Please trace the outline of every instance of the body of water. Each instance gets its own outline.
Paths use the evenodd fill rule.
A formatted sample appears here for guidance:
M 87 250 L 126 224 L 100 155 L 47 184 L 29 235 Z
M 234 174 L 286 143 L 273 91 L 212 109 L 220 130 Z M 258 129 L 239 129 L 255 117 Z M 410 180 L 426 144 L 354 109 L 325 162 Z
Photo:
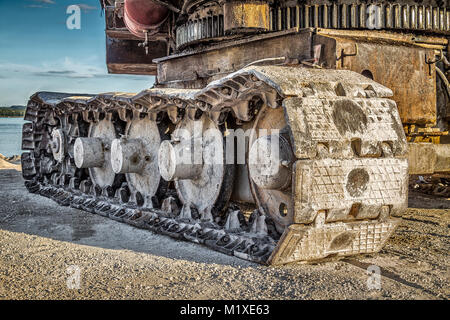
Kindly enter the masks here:
M 22 131 L 22 127 L 25 122 L 22 118 L 0 118 L 0 153 L 6 156 L 20 155 L 22 152 L 21 147 Z

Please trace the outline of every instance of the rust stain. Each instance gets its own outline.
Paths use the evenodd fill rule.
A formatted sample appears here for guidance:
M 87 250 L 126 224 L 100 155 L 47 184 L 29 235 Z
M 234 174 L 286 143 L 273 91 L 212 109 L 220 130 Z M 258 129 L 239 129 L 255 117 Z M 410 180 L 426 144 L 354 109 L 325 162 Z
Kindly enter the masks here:
M 261 29 L 268 30 L 270 26 L 269 23 L 269 8 L 266 3 L 254 2 L 229 2 L 224 5 L 225 15 L 225 30 L 242 29 Z
M 393 99 L 397 104 L 401 119 L 404 124 L 412 123 L 424 125 L 436 125 L 436 82 L 435 65 L 426 63 L 425 57 L 434 56 L 434 50 L 412 45 L 408 46 L 390 43 L 380 46 L 375 42 L 359 41 L 351 39 L 336 38 L 336 57 L 340 56 L 342 51 L 346 53 L 354 53 L 356 43 L 359 51 L 356 56 L 346 56 L 336 63 L 336 68 L 351 70 L 363 74 L 393 90 Z

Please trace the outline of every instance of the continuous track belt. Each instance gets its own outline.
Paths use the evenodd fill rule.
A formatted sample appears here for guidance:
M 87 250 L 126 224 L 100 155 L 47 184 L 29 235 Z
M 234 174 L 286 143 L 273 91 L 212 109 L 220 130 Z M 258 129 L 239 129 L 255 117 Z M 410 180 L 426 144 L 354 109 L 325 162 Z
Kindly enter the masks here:
M 221 252 L 259 263 L 282 264 L 294 261 L 308 261 L 321 259 L 331 255 L 342 256 L 379 251 L 400 220 L 393 217 L 401 215 L 406 206 L 407 194 L 407 177 L 406 142 L 395 103 L 387 98 L 393 94 L 390 90 L 354 72 L 343 70 L 324 70 L 283 67 L 248 67 L 210 84 L 202 90 L 178 89 L 149 89 L 137 94 L 109 93 L 92 96 L 77 96 L 44 92 L 37 93 L 30 98 L 25 117 L 29 122 L 23 128 L 23 150 L 31 150 L 22 155 L 22 168 L 27 190 L 50 198 L 62 205 L 74 207 L 179 239 L 200 243 Z M 270 108 L 283 108 L 289 123 L 296 161 L 293 170 L 293 209 L 296 216 L 279 239 L 261 229 L 256 218 L 233 229 L 226 229 L 230 219 L 235 219 L 239 213 L 236 208 L 229 208 L 226 221 L 204 221 L 174 216 L 158 207 L 148 208 L 124 201 L 120 195 L 120 189 L 114 190 L 110 187 L 99 188 L 87 180 L 80 181 L 74 175 L 73 144 L 80 131 L 71 128 L 71 124 L 78 116 L 87 121 L 97 121 L 102 113 L 116 112 L 120 118 L 126 120 L 129 114 L 144 114 L 158 122 L 158 115 L 164 114 L 175 124 L 184 116 L 194 115 L 198 109 L 207 114 L 215 121 L 221 121 L 221 114 L 228 112 L 242 122 L 250 121 L 247 103 L 256 95 Z M 67 152 L 61 161 L 57 162 L 50 151 L 51 131 L 58 126 L 64 126 L 67 133 Z M 354 126 L 345 119 L 333 119 L 333 113 L 342 103 L 351 105 L 350 113 L 363 112 L 362 127 Z M 370 179 L 359 186 L 369 192 L 364 196 L 357 190 L 348 190 L 351 172 L 362 172 Z M 324 153 L 324 145 L 329 150 Z

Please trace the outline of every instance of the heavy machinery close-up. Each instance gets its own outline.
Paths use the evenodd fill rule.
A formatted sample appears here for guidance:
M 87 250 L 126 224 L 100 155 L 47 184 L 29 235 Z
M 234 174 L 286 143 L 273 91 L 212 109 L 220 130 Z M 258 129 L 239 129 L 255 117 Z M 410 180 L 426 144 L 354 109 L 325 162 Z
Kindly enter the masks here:
M 408 204 L 409 175 L 432 175 L 440 181 L 433 190 L 449 197 L 450 148 L 449 127 L 450 122 L 448 40 L 450 28 L 450 10 L 446 1 L 411 0 L 381 1 L 339 0 L 332 1 L 154 0 L 101 0 L 106 22 L 106 61 L 109 73 L 155 75 L 154 87 L 138 93 L 111 92 L 94 95 L 38 92 L 30 98 L 26 111 L 22 142 L 22 168 L 27 190 L 56 200 L 60 205 L 81 209 L 175 238 L 202 244 L 221 252 L 255 262 L 274 265 L 378 252 L 399 224 Z M 240 140 L 240 133 L 244 133 L 243 147 L 227 142 Z M 193 162 L 183 161 L 181 154 L 198 159 Z M 277 151 L 271 149 L 275 139 Z

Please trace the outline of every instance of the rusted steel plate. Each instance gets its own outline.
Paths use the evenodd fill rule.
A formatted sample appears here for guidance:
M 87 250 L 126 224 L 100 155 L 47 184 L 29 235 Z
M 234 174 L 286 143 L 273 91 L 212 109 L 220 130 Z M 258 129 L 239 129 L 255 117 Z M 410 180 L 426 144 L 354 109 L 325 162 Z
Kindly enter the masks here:
M 209 81 L 221 78 L 225 75 L 236 71 L 250 63 L 261 59 L 278 57 L 283 56 L 288 57 L 305 56 L 309 56 L 310 50 L 310 38 L 311 34 L 308 32 L 304 32 L 297 34 L 291 34 L 284 36 L 270 37 L 266 35 L 259 38 L 248 39 L 225 44 L 200 51 L 196 51 L 195 54 L 175 55 L 167 58 L 156 60 L 158 64 L 158 83 L 165 84 L 183 79 L 188 84 L 198 80 L 205 80 L 201 85 L 203 88 Z
M 317 42 L 325 44 L 324 55 L 328 66 L 343 69 L 351 70 L 372 77 L 375 81 L 384 85 L 392 90 L 394 94 L 393 99 L 397 103 L 402 123 L 431 124 L 436 124 L 436 79 L 435 64 L 426 62 L 435 59 L 435 50 L 412 45 L 386 43 L 379 39 L 375 41 L 359 40 L 346 38 L 334 37 L 335 43 L 322 39 L 318 35 Z M 335 62 L 329 61 L 335 57 Z
M 409 174 L 419 174 L 423 175 L 437 173 L 450 173 L 450 144 L 415 143 L 408 143 L 409 150 L 408 154 L 409 168 Z
M 109 73 L 128 74 L 139 74 L 156 75 L 156 65 L 151 61 L 155 58 L 165 56 L 167 52 L 167 45 L 165 42 L 161 41 L 150 42 L 149 48 L 150 48 L 148 56 L 143 48 L 138 46 L 139 42 L 140 41 L 114 39 L 107 37 L 106 46 L 106 60 Z
M 248 29 L 256 29 L 267 30 L 270 28 L 269 21 L 269 4 L 259 1 L 231 1 L 229 2 L 225 2 L 224 7 L 224 27 L 225 31 Z

